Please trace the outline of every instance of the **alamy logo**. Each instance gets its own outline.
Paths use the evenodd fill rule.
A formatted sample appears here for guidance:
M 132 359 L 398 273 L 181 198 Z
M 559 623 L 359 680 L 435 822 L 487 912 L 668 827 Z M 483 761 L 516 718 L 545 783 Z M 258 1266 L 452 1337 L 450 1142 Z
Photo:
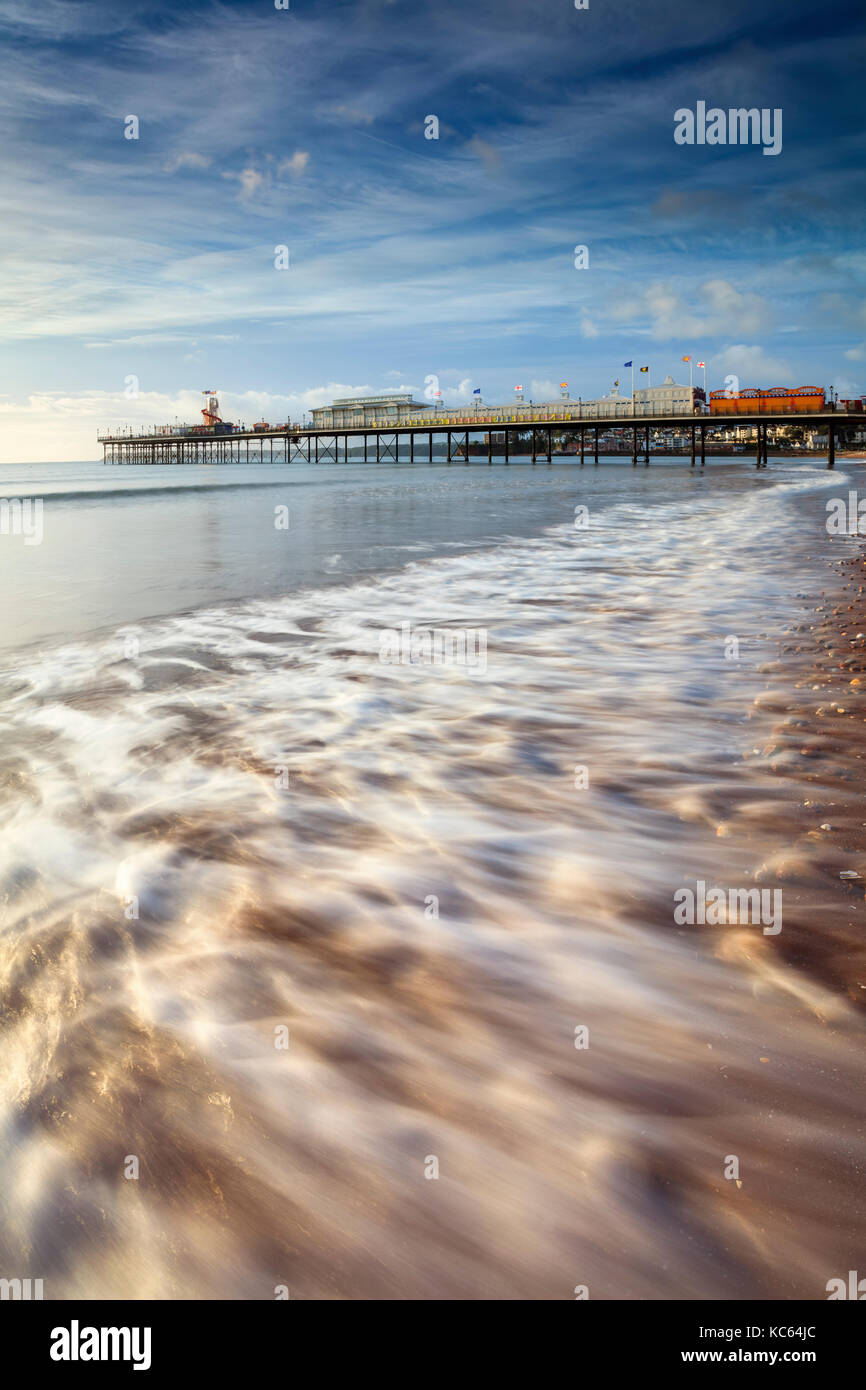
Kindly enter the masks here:
M 707 109 L 705 101 L 697 101 L 695 112 L 688 108 L 679 108 L 674 115 L 674 141 L 681 145 L 728 145 L 762 144 L 764 155 L 778 155 L 782 149 L 782 109 L 756 108 Z
M 27 498 L 0 498 L 0 535 L 23 535 L 25 545 L 38 545 L 42 543 L 44 533 L 43 528 L 43 500 Z
M 410 622 L 402 622 L 399 631 L 395 629 L 384 630 L 380 636 L 379 661 L 384 664 L 458 666 L 473 672 L 486 673 L 487 635 L 486 629 L 430 628 L 413 628 Z
M 828 1301 L 847 1300 L 866 1301 L 866 1278 L 858 1279 L 858 1272 L 853 1270 L 848 1272 L 847 1288 L 845 1279 L 840 1277 L 832 1278 L 828 1281 L 825 1287 L 828 1294 Z
M 763 925 L 763 935 L 776 935 L 782 930 L 782 889 L 711 888 L 707 893 L 706 882 L 698 880 L 694 891 L 687 888 L 678 888 L 674 894 L 674 922 L 678 925 L 723 925 L 728 924 Z
M 844 498 L 832 498 L 826 502 L 827 515 L 826 528 L 829 535 L 866 535 L 866 498 L 858 501 L 858 493 L 853 490 L 848 493 L 847 505 Z
M 87 1326 L 80 1328 L 78 1320 L 73 1319 L 69 1328 L 58 1326 L 51 1331 L 50 1358 L 56 1361 L 132 1361 L 134 1371 L 149 1369 L 151 1364 L 151 1327 L 99 1327 Z
M 9 1279 L 0 1277 L 0 1300 L 26 1301 L 33 1300 L 39 1301 L 43 1299 L 43 1278 L 33 1280 L 29 1278 L 21 1279 L 17 1278 Z

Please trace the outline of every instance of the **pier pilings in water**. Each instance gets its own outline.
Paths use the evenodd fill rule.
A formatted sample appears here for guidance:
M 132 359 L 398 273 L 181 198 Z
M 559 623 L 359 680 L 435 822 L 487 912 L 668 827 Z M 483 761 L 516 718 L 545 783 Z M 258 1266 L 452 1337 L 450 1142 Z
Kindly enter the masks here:
M 416 434 L 427 439 L 429 462 L 435 461 L 434 438 L 438 435 L 446 448 L 446 462 L 470 461 L 470 436 L 485 429 L 487 462 L 491 464 L 501 436 L 505 463 L 509 465 L 513 453 L 526 447 L 527 433 L 531 463 L 537 463 L 540 455 L 553 462 L 553 429 L 578 440 L 580 464 L 585 462 L 588 429 L 592 434 L 591 444 L 594 464 L 598 465 L 601 435 L 611 428 L 621 436 L 614 452 L 627 452 L 626 441 L 630 430 L 632 463 L 635 467 L 641 454 L 645 465 L 650 464 L 651 428 L 686 432 L 685 450 L 696 467 L 699 438 L 701 468 L 706 464 L 707 431 L 734 425 L 755 431 L 755 467 L 767 467 L 770 430 L 795 423 L 827 431 L 827 467 L 834 468 L 837 441 L 845 424 L 860 425 L 863 417 L 828 411 L 807 414 L 749 415 L 745 411 L 697 419 L 682 416 L 622 417 L 552 416 L 541 411 L 533 419 L 512 416 L 506 420 L 469 417 L 401 424 L 330 430 L 288 427 L 217 435 L 175 433 L 159 428 L 148 434 L 99 434 L 106 464 L 177 464 L 350 463 L 350 453 L 368 463 L 373 458 L 370 436 L 375 438 L 375 461 L 380 464 L 403 462 L 408 438 L 409 462 L 416 463 Z

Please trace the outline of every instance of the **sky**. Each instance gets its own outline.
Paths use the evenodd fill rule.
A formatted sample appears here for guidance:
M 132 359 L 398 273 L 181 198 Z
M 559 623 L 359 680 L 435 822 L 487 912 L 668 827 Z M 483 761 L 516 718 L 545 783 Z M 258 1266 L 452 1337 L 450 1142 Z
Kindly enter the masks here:
M 0 170 L 4 208 L 0 224 L 0 461 L 98 459 L 97 429 L 198 419 L 203 390 L 217 390 L 225 419 L 284 421 L 338 396 L 407 389 L 423 400 L 434 376 L 446 404 L 508 401 L 519 383 L 527 399 L 555 399 L 562 380 L 583 399 L 630 387 L 628 360 L 687 382 L 684 354 L 706 361 L 710 389 L 735 374 L 741 386 L 821 385 L 850 396 L 866 392 L 866 196 L 866 31 L 860 6 L 752 0 L 686 5 L 674 0 L 504 0 L 289 0 L 166 3 L 156 0 L 0 0 Z M 676 143 L 675 112 L 698 104 L 782 110 L 782 150 L 773 157 L 756 145 Z M 588 266 L 575 266 L 575 247 L 587 247 Z

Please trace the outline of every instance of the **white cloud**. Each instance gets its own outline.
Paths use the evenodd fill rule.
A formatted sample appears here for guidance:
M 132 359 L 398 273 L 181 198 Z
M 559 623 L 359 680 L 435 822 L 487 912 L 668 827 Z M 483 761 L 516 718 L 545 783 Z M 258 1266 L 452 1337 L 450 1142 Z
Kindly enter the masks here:
M 862 388 L 860 384 L 848 378 L 842 377 L 837 377 L 832 381 L 832 385 L 839 399 L 850 399 L 859 398 L 862 394 Z
M 263 186 L 265 180 L 263 174 L 251 167 L 246 167 L 238 176 L 241 188 L 241 196 L 251 196 Z
M 281 162 L 278 169 L 278 173 L 289 172 L 293 174 L 300 174 L 306 169 L 309 161 L 309 153 L 306 151 L 298 150 L 288 159 Z
M 209 168 L 212 162 L 210 157 L 198 152 L 184 152 L 175 156 L 164 165 L 165 172 L 172 173 L 184 168 L 203 169 Z
M 97 432 L 130 426 L 147 430 L 156 425 L 199 421 L 202 407 L 202 392 L 189 389 L 172 394 L 143 390 L 130 399 L 121 391 L 88 390 L 75 393 L 36 392 L 22 400 L 0 397 L 0 462 L 99 460 L 103 450 L 97 442 Z M 330 402 L 334 397 L 370 393 L 377 388 L 335 382 L 288 395 L 253 391 L 238 393 L 218 391 L 223 418 L 249 424 L 262 415 L 272 423 L 300 419 L 304 411 Z
M 466 144 L 466 149 L 481 160 L 488 172 L 493 173 L 499 172 L 502 166 L 502 156 L 499 150 L 489 142 L 477 136 L 473 136 Z
M 715 354 L 709 366 L 714 378 L 731 372 L 739 377 L 741 387 L 756 385 L 764 386 L 793 384 L 794 370 L 788 362 L 768 355 L 760 345 L 734 344 Z
M 83 345 L 87 349 L 113 349 L 119 346 L 140 346 L 144 347 L 169 343 L 183 343 L 195 346 L 196 340 L 190 335 L 153 332 L 114 338 L 107 340 L 88 341 Z
M 369 111 L 358 107 L 342 104 L 321 109 L 324 115 L 333 115 L 352 124 L 363 124 L 368 125 L 373 123 L 375 118 Z
M 675 288 L 668 282 L 653 282 L 644 293 L 643 317 L 649 320 L 649 330 L 652 336 L 660 340 L 709 338 L 736 332 L 754 333 L 767 329 L 771 316 L 769 305 L 756 294 L 739 289 L 729 281 L 721 278 L 715 278 L 702 283 L 687 293 Z
M 442 391 L 442 403 L 456 405 L 471 403 L 473 394 L 473 379 L 465 376 L 456 386 L 450 387 L 440 383 Z M 423 399 L 423 395 L 417 398 Z
M 528 397 L 535 402 L 549 402 L 558 399 L 560 395 L 559 384 L 549 380 L 543 380 L 531 379 Z

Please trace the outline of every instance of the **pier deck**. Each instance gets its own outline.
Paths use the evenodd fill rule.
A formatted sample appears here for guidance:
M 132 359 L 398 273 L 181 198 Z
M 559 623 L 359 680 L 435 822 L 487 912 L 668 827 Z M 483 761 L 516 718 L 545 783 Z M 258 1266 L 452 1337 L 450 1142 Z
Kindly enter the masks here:
M 866 424 L 866 415 L 827 410 L 821 412 L 722 416 L 649 415 L 593 417 L 536 414 L 509 422 L 469 415 L 444 421 L 322 430 L 292 427 L 214 435 L 169 433 L 157 430 L 138 434 L 126 431 L 98 435 L 106 463 L 126 464 L 277 463 L 345 463 L 362 461 L 382 463 L 443 461 L 441 448 L 437 457 L 433 440 L 444 446 L 444 461 L 469 461 L 470 437 L 484 435 L 488 462 L 501 457 L 507 463 L 520 446 L 533 460 L 552 461 L 554 436 L 568 434 L 578 442 L 577 458 L 583 463 L 588 452 L 598 462 L 600 433 L 625 432 L 631 440 L 633 461 L 649 462 L 651 450 L 650 430 L 671 429 L 688 436 L 692 465 L 705 463 L 707 439 L 717 430 L 746 426 L 755 429 L 752 450 L 758 468 L 766 465 L 771 430 L 795 424 L 827 432 L 827 466 L 833 468 L 840 430 Z

